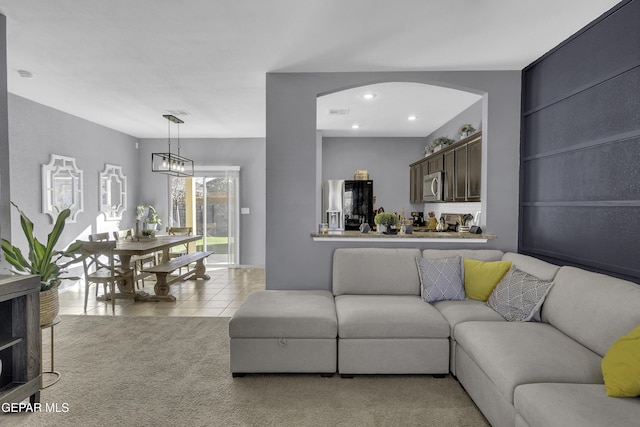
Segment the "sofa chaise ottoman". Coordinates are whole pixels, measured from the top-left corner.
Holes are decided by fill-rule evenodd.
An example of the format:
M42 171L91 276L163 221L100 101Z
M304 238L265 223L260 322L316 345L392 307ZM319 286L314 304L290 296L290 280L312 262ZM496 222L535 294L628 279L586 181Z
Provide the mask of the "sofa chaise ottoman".
M335 249L333 260L333 291L338 321L338 372L343 375L360 374L425 374L444 375L449 373L449 324L436 308L422 300L416 258L422 256L419 249L348 248Z
M233 376L240 376L247 373L336 373L337 333L337 324L334 300L332 293L327 291L285 291L267 290L251 293L234 314L229 323L230 347L230 369Z

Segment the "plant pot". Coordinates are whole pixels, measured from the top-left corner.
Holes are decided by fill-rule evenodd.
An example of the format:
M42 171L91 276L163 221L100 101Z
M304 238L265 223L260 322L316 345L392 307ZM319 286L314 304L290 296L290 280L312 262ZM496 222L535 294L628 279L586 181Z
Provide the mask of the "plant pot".
M50 289L45 291L40 291L40 326L46 325L52 323L55 318L59 312L59 303L58 286L55 286Z
M377 233L383 233L387 231L387 227L386 225L378 224L376 228L377 229Z

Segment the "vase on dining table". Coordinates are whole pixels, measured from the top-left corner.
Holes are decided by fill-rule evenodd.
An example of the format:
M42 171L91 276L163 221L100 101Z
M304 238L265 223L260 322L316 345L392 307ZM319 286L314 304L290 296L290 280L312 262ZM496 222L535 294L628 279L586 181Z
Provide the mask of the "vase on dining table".
M144 228L145 230L154 231L157 229L157 223L151 223L145 222L144 224Z

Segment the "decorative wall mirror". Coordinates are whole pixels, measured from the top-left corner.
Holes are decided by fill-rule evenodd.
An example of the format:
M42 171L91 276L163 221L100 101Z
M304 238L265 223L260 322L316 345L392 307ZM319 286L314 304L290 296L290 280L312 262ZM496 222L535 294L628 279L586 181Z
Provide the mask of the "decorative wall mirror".
M78 169L75 163L76 159L74 158L52 154L49 164L42 164L42 195L43 213L50 215L53 222L61 210L70 208L71 214L67 221L72 223L76 221L78 214L83 211L83 174L82 170Z
M122 171L120 166L109 164L105 164L105 170L99 174L100 198L99 202L100 206L100 210L105 216L105 220L118 220L122 219L123 212L127 209L127 180Z

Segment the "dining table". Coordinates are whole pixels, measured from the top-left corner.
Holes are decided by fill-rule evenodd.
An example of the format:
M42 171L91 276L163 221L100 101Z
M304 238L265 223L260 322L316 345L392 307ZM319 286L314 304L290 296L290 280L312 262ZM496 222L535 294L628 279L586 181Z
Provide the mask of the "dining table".
M126 269L131 269L131 258L134 256L140 256L158 252L162 253L160 262L165 262L169 260L169 252L172 247L182 245L202 239L200 235L159 235L151 237L145 237L123 240L118 240L113 253L119 257L122 267ZM135 301L153 301L166 300L159 295L152 295L143 291L139 291L135 293ZM134 293L136 277L132 277L119 283L120 291L124 293ZM209 277L195 270L194 274L197 279L199 274L205 279Z

